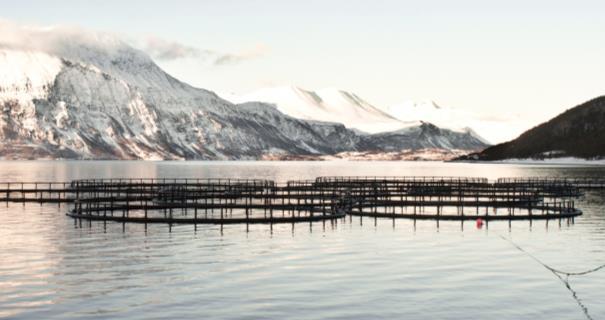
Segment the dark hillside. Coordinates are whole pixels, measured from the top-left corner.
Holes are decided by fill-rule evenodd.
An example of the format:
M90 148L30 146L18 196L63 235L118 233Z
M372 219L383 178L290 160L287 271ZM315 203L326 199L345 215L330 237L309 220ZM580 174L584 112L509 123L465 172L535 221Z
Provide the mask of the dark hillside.
M487 148L481 152L465 156L460 160L500 160L514 158L537 158L570 156L584 158L605 157L605 96L601 96L568 110L549 121L527 131L514 140Z

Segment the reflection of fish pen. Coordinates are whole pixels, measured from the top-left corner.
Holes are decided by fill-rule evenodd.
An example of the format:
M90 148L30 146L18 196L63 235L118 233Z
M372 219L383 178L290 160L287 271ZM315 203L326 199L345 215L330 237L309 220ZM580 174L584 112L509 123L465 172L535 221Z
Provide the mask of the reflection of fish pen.
M74 196L74 208L67 214L72 217L93 220L152 223L212 223L221 224L244 223L288 223L325 220L339 218L345 216L344 203L334 194L326 194L322 197L311 196L304 190L277 188L273 181L261 180L227 179L180 179L139 180L79 180L72 183Z

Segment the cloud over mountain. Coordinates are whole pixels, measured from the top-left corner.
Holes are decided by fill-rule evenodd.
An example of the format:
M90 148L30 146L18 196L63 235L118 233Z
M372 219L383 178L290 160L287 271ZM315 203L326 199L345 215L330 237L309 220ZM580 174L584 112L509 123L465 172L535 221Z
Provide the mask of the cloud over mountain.
M105 52L108 56L119 55L120 50L131 45L141 50L152 58L165 61L181 59L197 59L205 65L216 66L234 65L252 59L256 59L268 53L268 47L260 43L250 48L246 48L236 52L223 52L216 50L204 49L153 36L148 37L142 40L129 38L114 34L103 32L97 32L74 26L60 25L45 27L18 24L8 20L0 20L0 48L20 50L39 51L62 56L75 54L73 43L95 49L98 52Z
M204 49L157 37L152 36L147 38L141 48L155 59L167 61L181 59L198 59L202 62L209 65L216 66L232 65L263 56L268 52L268 47L262 44L258 44L251 48L245 49L238 52L230 53L226 53L213 50Z

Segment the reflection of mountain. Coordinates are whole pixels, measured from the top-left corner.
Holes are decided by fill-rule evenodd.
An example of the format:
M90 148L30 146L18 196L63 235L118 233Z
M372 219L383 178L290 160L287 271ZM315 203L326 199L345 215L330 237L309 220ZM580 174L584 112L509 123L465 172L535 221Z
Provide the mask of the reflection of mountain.
M58 227L66 225L58 222L64 219L57 219L59 213L56 205L39 205L32 206L13 203L0 206L0 217L2 217L2 224L0 231L3 239L0 243L0 252L2 281L0 285L0 319L15 319L29 317L23 315L38 308L47 308L56 301L57 283L54 276L65 270L61 268L62 258L57 253L61 250L60 246L66 236L67 232L57 232ZM4 177L5 173L3 169L0 175ZM29 170L34 171L33 169L30 165Z
M6 44L0 47L0 136L3 142L0 148L0 156L8 158L164 159L257 159L266 155L285 154L295 155L332 154L340 152L430 148L476 150L485 147L484 143L464 132L436 131L431 127L415 125L414 130L400 131L390 137L363 134L347 129L342 124L297 119L284 114L270 104L253 102L235 105L206 90L192 87L172 77L159 68L147 55L110 36L99 34L76 35L57 29L28 30L28 38L40 40L44 47L17 47ZM329 113L340 110L342 116L355 109L354 116L345 120L361 121L365 118L397 125L401 122L376 109L354 95L336 91L318 93Z
M468 157L469 159L492 160L497 160L515 158L540 158L563 157L567 156L585 158L605 157L605 95L570 109L556 117L524 133L515 140L490 147L483 151Z

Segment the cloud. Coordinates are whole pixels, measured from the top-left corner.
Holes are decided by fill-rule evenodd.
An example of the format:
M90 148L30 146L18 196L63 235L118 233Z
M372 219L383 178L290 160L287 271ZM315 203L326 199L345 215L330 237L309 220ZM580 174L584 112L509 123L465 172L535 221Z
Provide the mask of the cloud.
M223 65L227 65L239 63L243 61L257 58L266 55L269 49L263 44L259 44L254 47L243 51L239 53L231 54L224 54L220 55L215 59L214 64L218 66Z
M210 52L193 47L184 45L178 42L170 41L155 37L150 37L146 39L143 50L153 57L160 60L173 60L187 58L198 58L210 54Z
M7 20L0 20L0 48L14 49L19 50L34 50L46 52L53 52L57 50L56 42L62 38L74 35L71 29L63 28L60 30L61 36L56 32L57 27L48 27L44 28L35 26L21 25L15 23Z
M38 26L18 24L8 20L0 19L0 48L23 50L39 51L72 59L77 59L90 50L109 56L119 55L130 50L132 45L154 59L165 61L169 61L181 59L195 59L208 66L219 66L232 65L263 56L268 51L266 46L260 44L240 52L224 52L199 48L156 37L148 37L142 40L122 35L88 30L80 27L63 25L55 26Z
M111 58L115 56L120 56L126 52L144 55L138 51L132 49L130 45L123 41L123 37L112 33L91 31L80 27L64 25L46 26L24 25L5 20L0 19L0 48L16 50L37 51L73 60L87 60L93 55L103 55Z
M169 61L183 59L196 59L201 61L206 64L214 66L234 65L242 62L260 57L266 54L269 51L265 45L259 44L252 48L243 50L235 53L224 53L213 50L203 49L168 40L163 39L156 37L149 37L145 40L141 49L157 60Z

